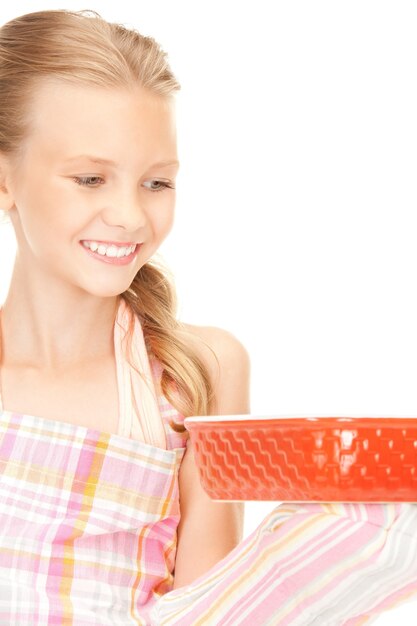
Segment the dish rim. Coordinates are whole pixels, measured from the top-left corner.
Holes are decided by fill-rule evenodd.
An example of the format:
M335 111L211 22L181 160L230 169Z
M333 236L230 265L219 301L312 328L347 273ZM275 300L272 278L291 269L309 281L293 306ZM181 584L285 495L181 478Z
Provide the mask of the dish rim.
M363 415L359 416L329 415L283 415L241 414L233 415L220 415L198 416L190 416L184 418L184 423L207 423L226 422L249 421L274 421L297 420L303 420L315 423L325 420L336 420L339 422L356 422L364 420L382 420L387 421L406 420L413 422L417 425L417 416L403 416Z

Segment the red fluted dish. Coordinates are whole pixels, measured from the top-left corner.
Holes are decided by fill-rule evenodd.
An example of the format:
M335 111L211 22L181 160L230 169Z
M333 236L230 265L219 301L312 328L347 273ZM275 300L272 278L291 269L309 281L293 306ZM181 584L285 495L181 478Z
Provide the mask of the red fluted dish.
M289 417L238 415L220 416L193 416L185 418L184 423L189 433L199 471L201 484L211 499L234 501L246 500L376 502L390 502L394 501L417 502L417 418L403 417Z

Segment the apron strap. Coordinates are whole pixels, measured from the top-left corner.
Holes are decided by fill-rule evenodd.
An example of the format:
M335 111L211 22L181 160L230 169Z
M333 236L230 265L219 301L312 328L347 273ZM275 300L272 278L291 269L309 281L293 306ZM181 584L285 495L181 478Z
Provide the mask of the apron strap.
M119 434L128 437L141 440L151 445L165 449L167 445L166 434L161 415L148 355L146 348L141 324L138 316L133 313L122 297L121 298L114 329L114 342L119 392ZM125 337L133 314L134 328L131 349L132 364L126 359L127 349Z

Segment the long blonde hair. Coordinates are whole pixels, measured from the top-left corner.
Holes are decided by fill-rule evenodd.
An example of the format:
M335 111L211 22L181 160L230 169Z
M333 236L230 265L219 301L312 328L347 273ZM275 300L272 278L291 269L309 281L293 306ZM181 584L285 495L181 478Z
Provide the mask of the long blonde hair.
M62 9L33 12L19 16L0 27L0 152L8 155L11 161L18 161L23 151L25 138L30 134L31 96L36 93L36 85L51 78L64 81L70 84L111 88L139 86L158 96L169 98L181 89L167 62L167 55L155 40L121 24L107 22L94 10L71 11ZM127 291L120 295L140 319L149 356L158 360L163 367L160 382L162 393L183 416L207 414L214 393L207 366L190 342L185 339L186 327L177 318L177 297L173 277L162 261L153 257L140 268ZM180 433L185 430L183 425L172 421L171 426ZM130 344L133 327L127 336Z

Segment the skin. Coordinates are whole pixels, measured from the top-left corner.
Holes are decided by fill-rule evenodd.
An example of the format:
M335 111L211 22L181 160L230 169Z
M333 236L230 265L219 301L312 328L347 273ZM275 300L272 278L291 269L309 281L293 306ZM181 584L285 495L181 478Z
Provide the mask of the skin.
M90 363L113 358L113 326L118 296L129 287L136 273L157 250L172 229L175 204L175 189L151 190L162 186L152 181L163 181L175 186L178 165L156 166L160 161L177 160L174 102L170 99L161 99L137 89L128 91L78 87L47 82L40 87L34 101L32 131L25 142L22 160L17 163L0 154L0 206L9 212L16 236L18 250L8 293L0 319L2 331L3 362L13 371L35 370L43 381L82 371ZM181 520L179 524L174 589L190 583L229 553L242 540L244 503L212 502L202 487L191 445L184 454L179 473ZM249 384L250 362L247 350L230 332L219 328L186 325L192 341L207 365L215 392L209 414L249 414ZM130 265L114 266L92 259L79 243L82 239L144 243L138 255ZM93 154L117 161L116 169L83 160L67 164L64 160L78 154ZM75 178L90 176L89 187L79 185ZM213 349L218 359L217 363L200 338Z

